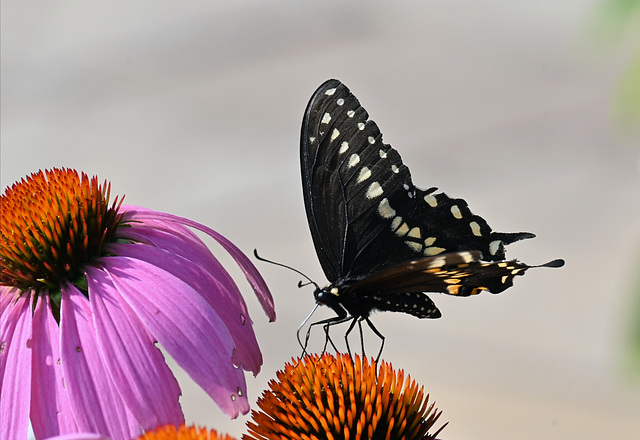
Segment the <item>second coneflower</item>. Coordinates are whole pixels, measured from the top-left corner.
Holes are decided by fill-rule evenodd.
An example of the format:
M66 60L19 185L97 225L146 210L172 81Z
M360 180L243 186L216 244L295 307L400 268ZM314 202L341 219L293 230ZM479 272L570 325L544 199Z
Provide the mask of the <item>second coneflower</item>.
M263 361L242 294L226 270L190 228L198 229L214 238L234 258L248 279L270 320L275 319L273 300L265 282L248 258L226 238L199 223L161 212L109 202L109 185L69 169L56 169L31 175L7 189L1 198L0 247L0 422L4 438L26 438L30 418L37 439L75 432L93 432L117 439L131 439L146 429L168 423L177 425L185 421L179 404L180 388L156 345L157 341L231 417L249 411L243 369L257 374Z
M277 372L277 379L269 383L269 388L258 401L261 411L252 411L252 421L248 422L249 431L242 440L285 439L389 439L433 439L445 426L430 433L441 414L429 402L422 388L402 371L395 371L390 364L383 362L376 368L374 364L355 356L353 361L349 355L312 355L285 365L284 371Z
M137 440L236 440L235 438L228 435L218 433L216 430L210 430L201 427L197 427L193 425L189 426L183 424L178 427L171 425L162 426L149 431L139 437Z

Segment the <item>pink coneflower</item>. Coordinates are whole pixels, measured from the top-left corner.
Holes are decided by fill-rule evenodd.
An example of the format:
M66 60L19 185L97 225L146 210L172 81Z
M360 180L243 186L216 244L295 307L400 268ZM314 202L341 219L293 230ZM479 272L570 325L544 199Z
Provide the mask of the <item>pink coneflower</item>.
M276 319L272 297L262 277L244 254L223 236L200 224L181 217L115 202L109 206L109 184L65 168L33 174L10 187L1 197L0 246L0 296L1 318L0 341L0 424L5 438L26 438L30 418L37 439L73 432L93 432L117 439L131 439L146 429L165 424L179 424L185 421L179 404L180 389L155 342L159 343L226 413L234 417L249 410L243 369L257 374L263 361L247 309L237 285L205 245L189 228L194 228L211 236L234 258L246 276L270 320Z

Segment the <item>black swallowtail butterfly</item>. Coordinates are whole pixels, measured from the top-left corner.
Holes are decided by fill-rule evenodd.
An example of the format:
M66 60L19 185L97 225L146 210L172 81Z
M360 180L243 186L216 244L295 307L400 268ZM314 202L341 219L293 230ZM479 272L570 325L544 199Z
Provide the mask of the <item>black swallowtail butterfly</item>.
M516 260L505 261L505 245L535 236L530 233L495 233L484 219L472 213L464 200L452 198L434 188L424 190L414 186L408 169L403 163L398 152L383 142L379 128L347 87L337 80L329 80L320 86L310 99L304 115L301 133L301 168L305 208L312 237L320 263L330 284L324 288L317 287L314 293L316 304L329 306L338 316L316 322L311 325L324 325L328 340L329 326L351 320L347 334L364 320L384 342L384 338L368 319L373 310L401 312L421 318L439 318L441 313L434 303L424 292L440 292L453 295L468 296L484 291L499 293L512 286L514 276L522 275L531 267ZM564 264L564 260L555 260L541 266L558 268Z

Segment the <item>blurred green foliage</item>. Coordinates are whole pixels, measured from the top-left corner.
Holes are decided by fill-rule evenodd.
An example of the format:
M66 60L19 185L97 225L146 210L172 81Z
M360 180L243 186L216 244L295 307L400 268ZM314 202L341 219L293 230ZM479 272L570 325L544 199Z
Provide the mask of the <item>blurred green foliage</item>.
M598 39L610 46L616 45L620 50L631 51L630 60L618 83L613 99L615 120L625 132L630 132L635 135L640 135L640 0L606 0L598 10L593 19L592 28Z
M599 43L603 43L607 50L621 54L625 57L625 69L620 77L613 95L613 116L619 128L633 138L640 138L640 0L605 0L593 16L590 28ZM625 357L633 375L637 378L640 373L640 272L631 273L631 297L632 305L627 337L627 350ZM633 145L640 148L640 143L634 140ZM640 263L640 254L636 258Z

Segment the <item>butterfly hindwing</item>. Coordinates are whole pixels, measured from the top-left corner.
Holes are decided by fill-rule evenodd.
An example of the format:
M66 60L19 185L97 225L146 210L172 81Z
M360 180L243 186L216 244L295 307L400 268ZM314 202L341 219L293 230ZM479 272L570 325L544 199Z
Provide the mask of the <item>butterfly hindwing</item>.
M523 275L530 266L515 260L495 262L480 261L481 254L477 251L467 252L448 253L442 255L404 262L367 276L350 286L349 292L356 296L376 296L381 297L403 293L438 292L459 296L471 296L486 290L492 293L500 293L512 285L514 276Z

